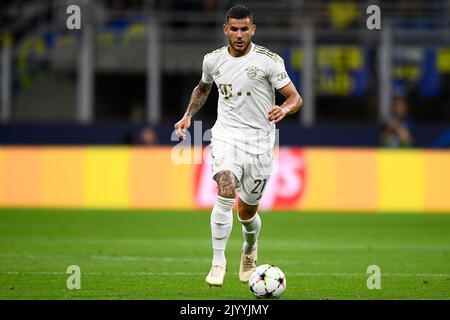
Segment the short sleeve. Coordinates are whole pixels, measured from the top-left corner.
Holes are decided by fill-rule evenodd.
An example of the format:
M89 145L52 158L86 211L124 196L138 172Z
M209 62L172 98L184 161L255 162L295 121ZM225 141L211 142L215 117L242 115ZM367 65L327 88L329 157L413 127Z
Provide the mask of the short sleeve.
M283 59L281 57L277 56L278 57L277 61L272 60L269 67L268 74L268 79L274 88L278 90L290 83L291 81L286 71Z
M206 55L203 60L202 69L202 82L206 84L210 84L213 82L213 78L210 70L211 70L210 66L207 59L206 60Z

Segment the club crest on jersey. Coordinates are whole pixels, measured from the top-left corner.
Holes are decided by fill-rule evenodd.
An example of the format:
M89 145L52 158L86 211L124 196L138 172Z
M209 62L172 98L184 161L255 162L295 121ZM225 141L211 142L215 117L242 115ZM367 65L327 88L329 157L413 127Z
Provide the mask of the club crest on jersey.
M258 68L254 66L250 66L246 68L248 78L251 79L255 79L257 75L258 69Z

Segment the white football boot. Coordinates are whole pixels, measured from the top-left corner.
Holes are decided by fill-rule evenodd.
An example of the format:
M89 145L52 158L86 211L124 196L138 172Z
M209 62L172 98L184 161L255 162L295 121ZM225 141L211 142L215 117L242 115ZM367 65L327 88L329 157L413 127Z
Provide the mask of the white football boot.
M222 286L223 284L225 274L226 270L226 266L220 265L216 265L212 266L210 271L205 280L209 285L210 286Z
M255 244L255 246L252 251L249 255L245 254L243 249L242 248L241 256L239 274L239 278L241 282L248 282L252 273L256 270L257 254L257 244Z

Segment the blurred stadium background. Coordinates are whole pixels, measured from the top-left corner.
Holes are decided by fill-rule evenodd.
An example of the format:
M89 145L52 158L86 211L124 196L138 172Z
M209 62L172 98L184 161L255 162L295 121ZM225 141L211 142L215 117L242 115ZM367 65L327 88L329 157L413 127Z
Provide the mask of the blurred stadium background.
M1 114L0 143L4 146L0 153L1 174L0 205L5 206L94 206L195 208L212 205L214 186L202 177L209 173L207 166L176 166L170 160L171 150L158 147L176 145L171 139L173 125L185 110L191 91L200 78L202 55L225 44L222 29L224 13L235 2L215 0L163 1L18 1L1 1L0 26L2 43L0 73ZM450 181L448 148L450 144L450 3L444 0L422 1L284 1L246 1L254 13L257 31L254 41L279 53L284 59L288 72L306 101L302 112L280 123L280 143L282 147L282 169L272 181L265 207L343 210L450 211ZM215 118L217 92L213 90L205 106L194 119L203 121L202 132L211 127ZM400 104L407 113L401 121L411 137L403 141L399 132L389 128L394 106ZM371 4L380 5L382 15L382 30L368 30L366 8ZM68 30L66 9L71 3L81 6L81 30ZM128 148L60 148L67 146L120 146ZM149 181L160 181L157 187L149 186ZM142 146L152 146L151 150L142 151Z
M89 266L100 290L80 297L114 297L205 298L212 293L201 287L210 254L208 220L189 212L140 216L120 214L136 208L162 213L186 210L209 212L216 192L208 163L208 141L196 141L190 159L200 160L205 149L205 162L192 164L174 163L173 124L183 115L192 90L201 77L201 60L206 53L226 44L222 31L224 14L231 5L242 2L253 10L257 29L254 41L282 55L291 78L306 102L303 111L280 122L279 160L261 203L268 212L264 231L266 254L277 262L291 256L300 260L282 266L290 278L303 269L299 288L292 280L286 297L333 298L448 298L450 215L406 215L410 213L450 213L450 12L450 0L384 1L313 1L275 0L271 1L183 0L85 0L4 0L0 2L0 208L0 225L1 297L78 297L65 292L63 272L60 285L53 281L54 272L75 261ZM143 272L171 272L170 257L150 265L147 261L166 254L186 255L194 281L183 277L177 290L191 290L181 296L160 278L153 279L161 288L152 291L122 275ZM397 291L383 291L383 295L370 295L365 287L365 268L360 279L343 284L357 291L337 291L335 277L350 277L375 261L387 264ZM212 127L216 116L217 92L213 89L207 102L194 120L202 120L201 133ZM381 8L382 30L368 30L366 8L374 3ZM74 3L81 7L81 30L68 30L66 8ZM226 287L222 298L248 297L236 287ZM241 240L236 230L230 245L236 264ZM274 214L270 210L316 213L311 216ZM114 276L100 275L112 265L123 274ZM403 215L344 215L348 213L407 213ZM89 209L122 209L104 215ZM21 270L33 279L34 290L27 287L30 278L20 276ZM332 266L319 265L318 260L335 262ZM117 289L137 285L141 291ZM177 245L169 246L164 239L172 237ZM198 266L192 257L205 257ZM58 216L41 209L54 208ZM343 213L330 217L322 213ZM319 272L318 278L307 278Z

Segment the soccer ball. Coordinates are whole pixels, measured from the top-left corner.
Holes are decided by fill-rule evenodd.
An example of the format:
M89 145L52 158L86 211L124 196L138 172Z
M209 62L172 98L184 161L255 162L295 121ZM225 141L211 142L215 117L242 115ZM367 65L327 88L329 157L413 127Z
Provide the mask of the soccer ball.
M258 298L279 298L285 290L286 286L286 279L284 274L282 270L274 265L268 264L264 264L259 266L258 266L251 276L249 280L249 287L251 292Z

